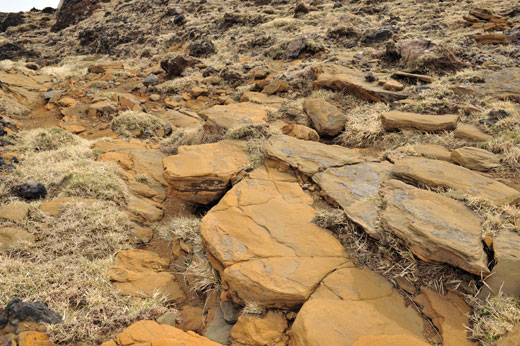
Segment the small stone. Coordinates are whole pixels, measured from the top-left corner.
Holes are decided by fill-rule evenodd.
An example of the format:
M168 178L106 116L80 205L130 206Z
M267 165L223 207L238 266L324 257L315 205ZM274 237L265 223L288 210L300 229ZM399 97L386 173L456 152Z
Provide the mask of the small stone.
M204 313L202 309L198 307L194 307L187 305L183 306L179 312L179 328L185 331L194 331L198 333L202 332L204 328L204 324L203 317Z
M143 83L145 87L153 86L159 84L159 80L157 76L155 74L151 74L147 76L142 82Z
M473 125L467 124L459 124L456 129L454 133L455 138L468 139L477 142L485 142L493 139L493 137L481 131L480 129Z
M223 314L224 319L229 323L233 324L237 322L240 311L240 306L235 304L231 302L220 301L220 308Z
M186 23L186 19L184 14L180 14L176 16L175 16L174 20L174 24L180 26Z
M451 154L451 160L467 168L480 171L488 171L491 169L496 168L500 166L500 159L494 154L486 150L478 148L470 147L464 147L453 150Z
M370 71L365 74L365 80L368 82L374 82L378 80L378 77L371 71Z
M213 318L208 324L207 329L204 336L211 340L219 343L225 345L229 345L230 333L231 329L233 325L226 322L223 316L223 314L220 308L214 310Z
M45 198L47 194L47 190L42 183L25 183L15 188L14 187L14 191L17 196L27 200L34 200L38 199Z
M160 324L167 325L174 327L176 327L176 320L177 316L176 313L172 312L167 312L157 318L156 322Z
M151 94L153 95L149 95L151 96L149 97L151 101L157 102L158 101L161 99L161 96L157 94Z
M384 85L384 88L387 90L397 91L401 91L404 89L404 85L394 80L390 79L391 80L386 81Z

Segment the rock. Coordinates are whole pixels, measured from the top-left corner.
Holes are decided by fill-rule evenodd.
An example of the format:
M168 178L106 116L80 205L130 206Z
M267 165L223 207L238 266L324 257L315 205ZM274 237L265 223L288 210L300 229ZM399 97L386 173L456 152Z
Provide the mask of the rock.
M179 14L174 17L174 24L178 26L184 25L186 23L186 19L184 14Z
M5 308L4 314L8 321L27 322L54 324L58 324L63 322L61 316L56 312L48 308L47 306L40 302L36 302L30 303L21 301L19 298L14 298L9 302Z
M230 345L230 332L233 325L226 322L220 309L221 308L214 309L214 314L212 319L209 323L206 331L204 335L207 338L220 344L226 345Z
M378 78L376 74L372 71L368 71L365 75L365 81L369 82L370 83L377 81L378 81Z
M176 323L177 315L175 312L166 312L158 318L157 317L156 322L162 325L168 325L174 327L176 327Z
M331 234L310 222L316 213L312 205L312 198L306 195L292 175L269 168L261 167L251 173L249 179L243 180L232 188L206 215L202 220L201 233L214 267L220 271L224 287L229 287L228 292L237 303L254 302L264 306L283 307L294 307L303 303L326 274L347 261L342 245Z
M456 93L463 94L472 94L483 99L499 99L503 100L516 99L520 99L520 68L516 67L512 67L508 68L504 68L497 71L488 71L485 76L485 83L463 83L457 84L452 88Z
M179 318L180 322L179 327L180 328L185 331L193 331L198 333L202 333L204 326L204 322L203 317L204 313L202 308L197 307L187 306L183 306L180 310L179 314Z
M377 231L376 225L378 218L378 197L380 188L383 182L389 179L392 166L389 162L378 163L374 162L366 162L357 164L344 166L337 168L330 168L313 176L313 181L315 181L326 195L342 207L348 218L363 228L368 235L375 239L379 239L381 235Z
M520 344L520 324L517 324L515 328L507 333L507 334L503 336L496 342L496 346L516 346Z
M326 88L339 91L346 90L358 97L366 101L389 102L407 98L406 94L387 90L376 85L367 82L363 72L335 65L326 65L324 66L315 66L314 68L317 79L313 82L314 88Z
M271 95L280 93L285 92L289 90L289 86L287 82L283 80L277 79L272 79L263 89L263 90L266 94Z
M81 125L75 124L66 123L62 121L61 120L58 124L59 127L69 132L76 134L82 133L82 132L86 131L86 128L85 127Z
M216 49L215 46L212 41L206 38L207 39L201 39L203 40L193 42L188 48L189 52L189 55L195 57L207 57L216 53Z
M416 74L405 72L403 71L399 71L392 74L391 77L397 79L402 80L406 80L421 81L425 83L432 83L434 80L434 78L426 75Z
M331 104L322 99L306 99L303 104L303 110L310 118L314 127L320 135L325 135L334 136L343 130L346 122L346 116L341 111Z
M392 174L405 181L410 181L423 184L429 187L441 187L450 188L464 193L470 196L481 197L495 204L500 205L515 203L520 200L520 192L497 181L465 168L447 162L420 158L413 158L409 157L396 162L392 170Z
M464 123L458 125L454 133L455 138L468 139L477 142L483 142L488 141L493 139L493 137L484 133L474 125L466 124L462 124Z
M504 44L508 44L509 42L507 36L503 33L495 33L493 34L481 34L475 35L472 37L476 40L475 41L481 44L488 45Z
M462 203L433 192L416 188L397 180L389 180L385 185L382 192L385 203L385 207L381 219L384 229L398 236L414 254L424 261L438 263L447 263L476 275L485 275L489 273L487 256L484 251L481 239L481 224L482 220L477 217Z
M362 42L365 44L372 44L386 41L392 38L393 34L392 29L387 27L382 27L384 28L380 28L373 30L369 30L363 35Z
M303 36L294 39L288 43L285 53L286 58L290 60L293 60L298 58L305 48L305 46L307 42L307 38Z
M430 344L419 339L405 334L399 335L393 335L371 336L360 336L351 346L388 346L392 345L399 346L429 346Z
M39 183L25 183L14 188L14 193L19 197L28 200L35 200L45 198L47 194L47 190L43 184L38 182Z
M113 118L117 113L117 107L111 102L106 100L102 100L90 105L88 109L88 115L94 117L99 117L104 118L109 120Z
M140 221L156 222L161 220L164 214L163 210L159 208L159 206L147 199L139 198L134 196L130 196L127 207L129 211L140 219Z
M201 116L206 122L203 127L209 130L215 130L222 129L226 130L235 127L246 125L261 125L266 123L267 117L267 111L264 106L248 102L242 102L244 103L239 103L227 105L216 105L200 113Z
M46 101L49 101L60 95L65 92L62 90L51 90L46 92L41 95L41 98Z
M410 128L429 132L450 130L455 129L458 119L458 115L427 115L396 111L393 111L382 114L381 118L384 127L386 131L397 130L410 129Z
M29 205L26 203L13 203L9 204L0 206L0 219L17 222L23 220L28 215L29 211Z
M164 171L163 176L169 185L171 194L184 200L203 204L207 204L217 200L235 183L250 164L250 159L246 152L247 150L245 142L239 141L226 140L215 143L179 147L177 155L169 156L163 160Z
M49 336L44 333L35 331L27 331L20 333L18 336L18 346L54 346L49 340Z
M60 215L64 207L68 203L72 203L76 204L81 203L88 203L90 204L98 202L98 200L89 198L69 197L60 197L41 203L39 207L40 210L51 216L56 216Z
M425 315L431 319L433 323L441 333L442 337L442 344L445 346L464 346L477 345L477 343L473 342L468 339L468 333L467 326L471 325L468 317L471 309L462 298L451 292L444 296L437 293L432 290L425 287L421 287L421 294L415 297L414 301L423 307L422 310Z
M149 242L153 237L153 231L151 228L143 227L137 227L132 231L132 236L136 242L145 244Z
M317 142L306 141L283 135L276 135L270 137L265 145L266 155L270 158L283 162L307 175L311 175L331 167L337 167L349 164L359 163L363 161L362 155L352 150L336 145L328 145Z
M451 157L451 152L447 149L441 145L427 144L422 145L414 145L413 148L416 153L427 157L445 161L450 161Z
M87 69L89 73L100 74L106 73L104 72L106 71L105 68L101 65L93 65L89 66L88 69Z
M307 6L302 2L301 2L297 4L294 11L294 17L296 18L301 16L301 15L309 13L309 10Z
M151 95L150 95L149 99L154 102L160 101L161 97L159 94L153 94Z
M298 139L312 141L319 141L319 135L315 130L305 126L298 124L293 124L289 125L283 126L281 130L284 135L290 136Z
M401 91L404 89L404 85L394 80L390 79L385 82L384 87L386 90L397 91Z
M405 335L414 340L424 341L422 333L424 327L421 317L411 306L405 307L405 301L385 278L366 269L358 269L350 265L336 270L325 278L310 299L301 308L292 327L290 346L353 345L360 337L375 336L401 336ZM424 345L419 342L415 345ZM395 344L382 344L386 346Z
M3 33L10 27L15 27L21 25L25 23L25 18L23 13L19 12L20 13L8 13L7 15L0 24L0 32Z
M154 86L158 84L160 82L158 77L154 74L150 74L145 79L144 78L142 82L145 87Z
M28 244L34 243L35 239L34 235L23 230L14 228L0 228L0 250L11 249L17 249L25 247Z
M162 69L166 72L169 78L178 77L182 74L187 67L190 67L202 63L198 60L193 58L180 55L175 56L168 54L161 61L160 65Z
M104 342L101 346L142 346L146 345L169 346L219 346L221 345L192 332L186 332L168 325L161 325L153 321L145 320L134 323L119 334L111 341Z
M231 337L232 345L241 346L259 346L270 345L281 346L286 344L287 337L284 334L288 327L287 319L285 317L281 312L268 311L266 315L262 317L251 315L241 315L238 319L238 321L231 330Z
M231 324L235 324L237 321L239 316L240 310L240 306L231 302L220 301L219 303L220 309L223 315L225 321Z
M467 168L480 171L488 171L494 168L500 167L500 159L494 154L486 150L478 148L470 147L464 147L453 150L451 154L451 161L459 164Z
M119 252L116 258L114 266L109 271L110 279L114 282L114 286L120 290L123 294L134 296L147 297L151 297L157 292L165 295L169 301L180 301L186 298L182 290L175 280L174 276L166 271L169 267L170 261L160 257L154 252L142 250L127 250Z
M408 40L404 42L401 47L400 52L402 59L405 63L410 63L417 60L424 55L431 53L432 48L436 46L435 43L427 39L418 39L416 40Z
M500 291L506 295L515 296L520 295L520 271L518 270L520 263L520 234L504 230L501 230L498 236L493 239L493 247L496 264L492 270L492 274L485 280L486 284L483 287L480 296L484 300L489 294L498 295Z
M266 95L265 93L254 92L248 91L243 93L240 100L242 102L249 102L267 105L271 105L278 108L282 105L282 103L286 101L286 99L279 97L270 95Z

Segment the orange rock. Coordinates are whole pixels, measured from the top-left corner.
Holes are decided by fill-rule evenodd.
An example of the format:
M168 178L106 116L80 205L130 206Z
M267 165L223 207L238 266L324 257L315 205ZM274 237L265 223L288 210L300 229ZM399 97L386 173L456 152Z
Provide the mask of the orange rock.
M111 161L116 163L122 168L126 170L128 170L132 169L134 164L132 158L130 154L125 152L109 152L102 154L99 158L99 160L104 161Z
M429 346L430 344L411 336L403 334L405 335L395 335L373 336L360 336L351 346Z
M283 134L303 140L314 141L318 141L320 137L315 130L305 126L298 124L285 125L281 130Z
M179 328L185 331L189 331L190 330L198 333L202 333L204 328L203 314L203 310L201 308L197 307L188 306L184 306L179 313Z
M506 35L502 33L498 34L485 34L475 35L474 38L478 43L489 45L492 44L508 44L508 40Z
M70 97L63 97L57 103L59 106L63 107L74 108L77 104L78 101Z
M288 326L287 320L281 312L269 311L265 316L261 317L253 315L241 315L238 319L237 323L231 328L231 340L234 346L262 346L266 345L281 346L286 345L287 336L284 334Z
M276 94L274 93L279 93L288 91L289 87L288 83L287 82L283 80L273 79L264 88L263 86L263 91L269 95Z
M252 124L253 125L258 125L265 124L267 119L267 111L264 106L248 102L242 102L244 103L239 103L227 105L218 105L210 108L200 113L200 116L207 122L203 125L205 129L227 129L239 126Z
M18 346L53 346L53 344L49 341L49 337L45 334L40 332L31 331L27 331L29 332L23 332L18 335Z

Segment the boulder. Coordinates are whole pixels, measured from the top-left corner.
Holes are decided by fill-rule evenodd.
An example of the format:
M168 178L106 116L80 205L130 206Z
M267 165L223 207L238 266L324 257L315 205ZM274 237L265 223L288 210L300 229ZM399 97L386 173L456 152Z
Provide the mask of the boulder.
M348 218L363 228L367 234L373 238L379 239L380 236L376 229L376 224L378 217L378 204L377 200L380 188L383 182L390 179L392 165L387 162L365 162L357 164L344 166L337 168L330 168L322 172L315 174L312 179L317 183L327 196L342 207Z
M421 145L414 145L413 148L416 153L420 155L427 156L425 157L446 161L450 161L451 157L451 152L447 149L441 145L429 144L425 144Z
M396 111L392 111L383 114L381 119L385 130L389 131L393 130L414 129L430 132L455 129L458 119L458 115L428 115Z
M216 308L211 310L208 314L208 319L206 331L204 334L204 336L211 340L219 343L225 345L230 345L230 332L233 325L229 323L225 320L222 312L220 308Z
M492 153L486 150L478 148L470 147L464 147L453 150L450 157L452 161L461 165L467 168L480 171L488 171L494 168L500 167L500 161L499 157Z
M334 136L343 130L346 122L346 117L338 108L322 99L306 99L303 104L304 111L310 118L314 127L320 135L325 135Z
M396 80L390 79L385 82L384 87L387 90L397 91L401 91L404 89L404 85Z
M319 141L319 134L315 130L300 124L292 124L290 125L283 126L281 130L284 135L287 135L298 139L312 141Z
M130 212L141 222L157 222L161 220L164 214L163 210L161 209L159 205L148 199L136 197L137 196L130 196L127 207Z
M290 346L353 345L360 337L373 336L391 336L400 335L399 339L409 339L425 342L422 335L423 327L423 322L419 314L410 306L406 307L404 299L392 286L388 281L381 276L367 269L354 268L350 266L344 266L326 277L309 300L301 308L292 327ZM423 346L420 342L415 344Z
M392 169L393 175L403 180L423 184L429 187L440 187L449 188L466 194L470 196L481 197L495 204L500 205L515 203L520 201L520 192L497 181L463 167L442 161L420 158L409 157L397 161Z
M465 139L477 142L485 142L493 139L493 137L481 131L480 129L473 125L467 124L459 124L454 132L455 138Z
M197 59L188 56L167 54L161 61L160 64L161 67L166 73L169 78L179 77L183 73L186 68L199 64L201 64L201 61Z
M246 125L261 125L266 123L267 119L267 112L264 106L248 102L244 102L227 105L216 105L200 113L201 117L205 120L204 128L210 130L226 130L234 127Z
M202 219L201 234L207 248L211 262L221 274L223 286L237 303L254 302L264 306L281 307L295 307L304 303L325 275L348 260L340 242L327 231L310 222L316 214L316 210L312 207L313 200L303 192L294 176L270 168L260 167L251 173L249 179L243 180L232 188Z
M231 339L233 346L262 346L266 345L281 346L286 345L286 340L287 338L284 333L288 327L288 323L286 317L280 312L276 311L268 311L265 316L247 315L248 314L241 315L236 323L231 330Z
M335 145L328 145L317 142L306 141L283 135L276 135L269 138L265 145L265 149L267 157L283 162L305 174L311 175L331 167L337 167L349 164L359 163L363 161L362 155L356 151Z
M186 332L168 325L161 325L153 321L147 320L143 320L132 324L121 333L116 336L113 340L105 342L100 346L142 346L146 345L169 346L219 346L221 345L195 333L190 331Z
M28 244L34 243L35 239L34 235L25 231L21 229L11 228L0 228L0 250L9 249L15 249L22 248Z
M250 164L250 160L247 152L246 142L240 141L225 140L216 143L187 146L181 146L177 155L167 157L163 160L164 176L169 185L171 194L184 200L197 203L206 204L216 201L236 182Z
M476 216L462 203L433 192L420 189L397 180L389 180L385 185L382 191L384 198L385 208L381 216L381 221L385 229L400 238L415 255L428 262L441 263L447 263L476 275L489 274L487 255L484 251L481 239L481 220Z

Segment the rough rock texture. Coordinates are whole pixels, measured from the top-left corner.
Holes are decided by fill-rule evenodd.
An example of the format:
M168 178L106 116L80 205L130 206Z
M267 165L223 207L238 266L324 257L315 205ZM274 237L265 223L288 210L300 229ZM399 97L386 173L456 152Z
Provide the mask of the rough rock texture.
M230 332L233 325L227 322L224 318L222 310L219 308L217 308L212 310L208 315L212 315L207 325L206 331L204 334L204 336L213 341L226 345L230 345Z
M285 346L287 338L284 333L288 327L287 319L285 317L281 312L269 311L266 315L261 317L252 315L241 315L236 323L231 330L231 340L233 346L262 346L266 345L279 346Z
M312 205L312 199L305 194L292 175L261 167L251 173L251 177L234 186L202 220L201 234L206 245L214 266L221 272L224 287L228 287L233 298L238 302L256 302L262 305L280 307L292 307L303 304L324 276L347 260L342 246L331 234L310 222L316 213Z
M473 141L478 142L484 142L492 140L492 136L484 133L480 129L473 125L467 124L459 124L454 132L455 138L459 138Z
M352 345L362 336L406 335L414 339L422 340L423 321L417 312L411 307L405 307L404 300L386 279L366 269L360 269L347 266L335 271L324 279L309 301L305 303L299 312L292 328L290 346Z
M481 197L493 203L500 205L514 203L520 200L520 192L509 187L497 181L465 168L447 162L420 158L412 158L410 157L397 161L392 170L393 174L403 180L424 184L430 187L441 187L450 188L464 193L471 196Z
M489 171L489 170L500 166L500 161L499 157L492 153L486 150L478 148L470 147L464 147L453 150L451 154L451 160L467 168L480 171Z
M250 164L250 159L246 152L246 142L226 140L216 143L188 146L181 146L177 155L166 157L163 161L164 171L163 175L169 185L171 194L187 201L205 204L211 203L221 197L233 184Z
M319 134L315 130L305 126L298 124L285 125L281 130L283 134L299 139L304 140L315 141L319 141Z
M100 346L143 346L147 345L154 346L218 346L221 345L195 333L190 331L186 332L171 326L165 325L161 325L153 321L145 320L134 323L119 334L111 341L105 342Z
M451 157L451 152L447 149L441 145L427 144L421 145L414 145L414 150L419 154L427 157L445 161L450 161Z
M283 135L271 136L265 145L265 149L267 156L283 162L307 175L312 175L318 172L331 167L337 167L345 165L358 163L363 161L362 155L352 150L336 145L328 145L317 142L306 141Z
M312 122L313 126L320 135L325 135L334 136L343 130L346 122L346 117L338 108L322 99L306 99L303 104L303 108L306 114L308 115Z
M163 294L171 301L177 301L185 299L185 295L175 280L174 276L166 271L170 263L169 259L165 259L160 257L154 252L142 250L126 250L118 253L114 266L110 269L109 274L111 279L116 287L124 294L136 296L152 297L156 291Z
M394 335L372 336L360 336L351 346L387 346L391 345L400 346L430 346L430 343L425 342L417 338L404 334L399 335Z
M396 111L393 111L382 114L382 121L384 128L388 131L393 130L414 129L431 132L434 131L442 131L455 129L458 119L458 115L428 115Z
M381 221L386 229L399 237L415 255L426 261L448 263L477 275L490 273L487 267L488 262L481 240L481 220L477 217L462 203L435 193L417 188L397 180L389 180L383 189L383 194L386 207L381 217Z
M378 216L377 199L381 185L385 181L389 179L392 166L389 162L378 163L374 162L365 162L357 164L344 166L339 168L330 168L313 176L313 180L318 184L328 197L333 200L343 208L348 218L363 228L367 234L373 238L379 239L380 235L376 230L376 221Z
M226 105L217 105L200 113L201 117L207 121L203 126L207 129L222 129L226 130L235 127L246 125L261 125L266 123L267 117L267 112L264 106L248 102Z
M14 228L0 228L0 250L7 249L11 249L22 248L29 244L34 243L35 239L34 235L23 230Z
M2 219L12 221L20 221L24 219L28 215L29 211L29 205L25 203L13 203L5 205L0 207L0 220Z
M496 346L515 346L520 345L520 324L517 324L515 328L497 341Z

